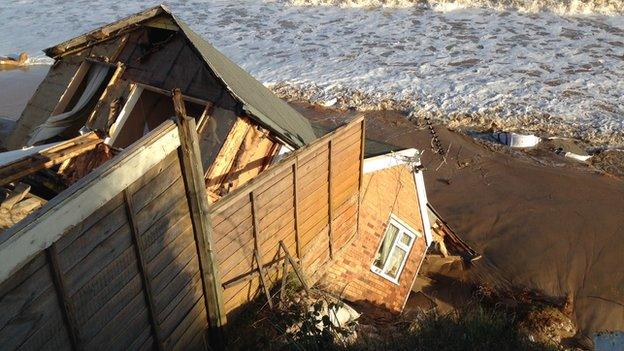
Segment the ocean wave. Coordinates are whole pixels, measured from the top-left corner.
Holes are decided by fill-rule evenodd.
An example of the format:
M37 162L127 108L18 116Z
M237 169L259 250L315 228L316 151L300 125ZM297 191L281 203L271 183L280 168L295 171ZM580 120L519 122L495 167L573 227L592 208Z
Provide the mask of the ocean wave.
M457 130L475 130L482 131L492 129L523 133L531 133L543 137L562 137L582 140L599 149L610 149L624 146L624 130L616 123L582 123L567 116L547 113L534 108L512 104L503 104L475 109L467 107L460 108L450 111L444 109L437 105L407 98L398 99L386 94L368 93L359 90L339 87L324 88L314 84L296 84L282 82L271 84L269 87L276 95L285 100L303 102L339 109L347 109L359 111L370 111L393 110L405 113L417 126L426 127L426 120Z
M350 7L374 7L404 8L418 6L425 6L442 12L475 7L480 8L487 8L501 11L508 10L517 10L521 12L534 13L545 11L549 11L562 15L589 15L593 14L606 15L619 15L624 14L624 1L620 0L289 0L290 5L301 6L327 6Z

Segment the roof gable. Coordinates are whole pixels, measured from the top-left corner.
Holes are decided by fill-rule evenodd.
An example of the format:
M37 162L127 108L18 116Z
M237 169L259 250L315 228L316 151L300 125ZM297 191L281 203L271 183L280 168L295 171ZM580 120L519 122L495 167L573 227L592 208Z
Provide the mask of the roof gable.
M242 104L243 108L255 121L276 134L284 141L295 147L300 147L316 139L314 131L309 121L286 103L275 95L262 84L220 52L196 33L185 23L179 20L163 5L155 7L130 16L44 50L48 56L56 58L87 46L95 44L114 36L129 28L163 14L171 18L180 29L206 65L223 84L230 93Z

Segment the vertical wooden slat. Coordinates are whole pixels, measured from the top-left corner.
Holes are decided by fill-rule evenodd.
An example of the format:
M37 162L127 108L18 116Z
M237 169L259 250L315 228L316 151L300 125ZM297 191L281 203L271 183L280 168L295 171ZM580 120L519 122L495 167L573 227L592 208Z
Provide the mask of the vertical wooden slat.
M46 249L46 253L56 293L61 310L64 321L67 326L68 333L70 338L71 345L74 350L83 350L84 348L79 338L78 329L75 313L70 303L69 297L65 288L65 284L63 274L60 268L58 258L58 254L55 242L51 246Z
M362 119L360 129L361 127L361 136L360 140L361 144L360 163L359 177L358 190L357 212L356 219L356 233L360 233L360 213L362 197L361 195L363 180L363 168L365 153L365 121L366 120Z
M154 343L157 350L164 350L162 334L156 318L154 300L151 287L152 287L147 269L147 265L143 254L144 250L142 243L139 237L138 225L137 225L132 198L127 188L123 192L125 208L128 221L130 226L133 244L135 252L139 265L139 271L142 281L144 295L148 310L148 317L154 338Z
M329 239L329 251L330 259L333 259L333 209L332 203L333 193L332 184L333 178L332 155L332 142L331 138L328 142L328 216L329 228L328 233Z
M298 182L298 160L297 158L292 166L293 180L294 203L295 223L295 231L296 253L298 258L301 259L302 255L301 249L300 232L300 215L299 211Z
M250 202L251 206L250 205L253 227L252 225L252 230L254 242L254 254L258 268L261 283L269 305L272 309L273 306L268 285L266 278L263 261L263 253L261 249L261 240L259 232L259 223L258 219L256 215L254 193L253 191L249 193Z
M208 320L212 335L211 343L219 344L222 340L222 328L226 323L226 315L222 295L221 278L218 271L217 261L213 249L213 228L209 208L209 204L204 182L204 175L196 130L195 120L186 116L185 108L180 89L173 89L173 96L174 106L179 125L180 141L179 157L187 195L195 237L200 266L204 296Z

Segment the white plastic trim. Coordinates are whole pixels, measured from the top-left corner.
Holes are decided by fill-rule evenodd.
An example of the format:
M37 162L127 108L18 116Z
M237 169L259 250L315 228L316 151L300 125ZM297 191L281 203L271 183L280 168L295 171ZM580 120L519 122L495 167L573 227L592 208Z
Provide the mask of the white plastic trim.
M422 171L418 170L421 162L417 162L413 175L417 193L420 212L422 220L423 227L427 248L433 240L432 238L431 227L427 210L428 206L427 205L428 203L424 179Z
M412 148L407 149L378 156L368 158L364 159L363 169L363 173L369 173L400 165L407 164L413 160L409 159L419 154L419 150Z

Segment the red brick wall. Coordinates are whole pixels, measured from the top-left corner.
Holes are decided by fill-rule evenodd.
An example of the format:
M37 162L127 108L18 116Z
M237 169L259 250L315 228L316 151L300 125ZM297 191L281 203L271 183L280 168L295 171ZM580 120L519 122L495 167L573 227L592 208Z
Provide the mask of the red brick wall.
M324 281L330 290L351 301L363 301L382 306L396 312L401 312L426 249L422 224L413 177L408 167L403 165L371 173L364 174L361 193L360 231L328 268ZM370 269L390 218L391 213L419 232L400 276L398 285L374 273Z

